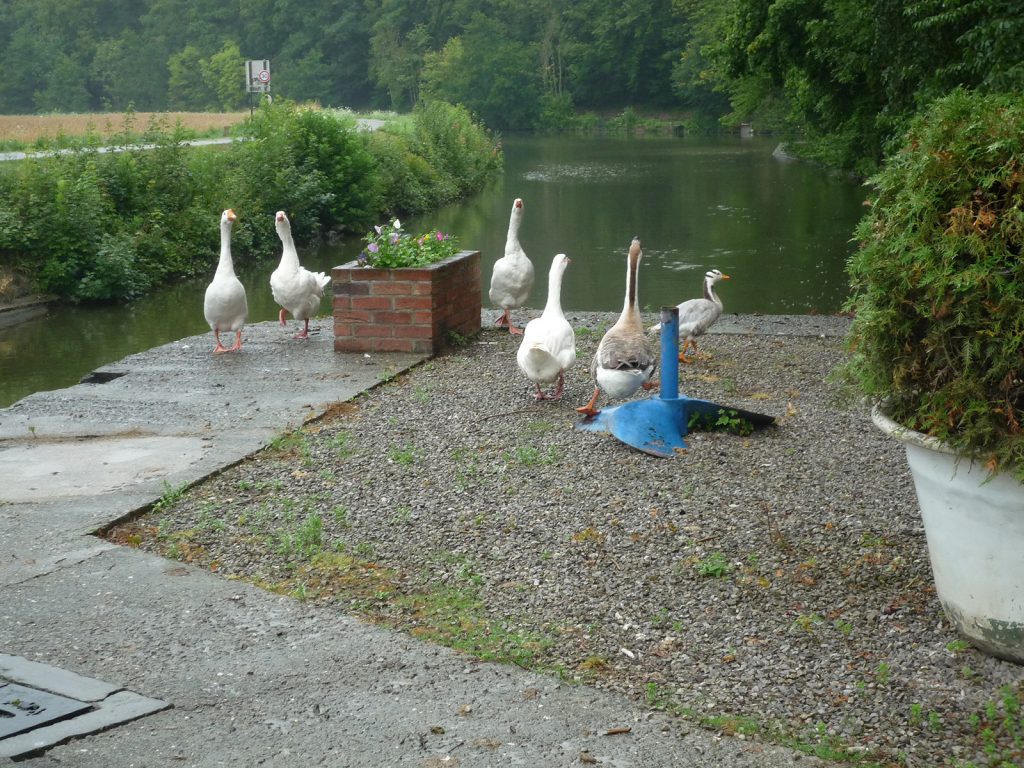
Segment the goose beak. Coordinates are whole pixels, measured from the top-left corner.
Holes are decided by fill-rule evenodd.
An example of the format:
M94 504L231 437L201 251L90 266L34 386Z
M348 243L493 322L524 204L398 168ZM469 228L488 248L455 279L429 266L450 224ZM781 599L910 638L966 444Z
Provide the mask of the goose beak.
M227 217L229 221L233 222L235 221L237 217L233 209L228 209L227 212Z
M725 274L723 274L722 276L721 274L721 279L725 279L726 280L731 279L729 275Z

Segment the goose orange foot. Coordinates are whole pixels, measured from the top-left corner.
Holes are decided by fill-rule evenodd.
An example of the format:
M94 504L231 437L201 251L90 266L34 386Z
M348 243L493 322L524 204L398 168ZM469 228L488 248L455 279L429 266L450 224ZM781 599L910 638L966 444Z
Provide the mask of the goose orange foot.
M600 409L596 408L596 403L599 396L599 388L595 387L593 395L590 401L584 406L576 408L576 411L588 418L592 418L600 413Z
M678 355L678 361L684 363L692 363L695 357L687 357L687 350L691 348L696 356L696 343L689 339L684 341Z

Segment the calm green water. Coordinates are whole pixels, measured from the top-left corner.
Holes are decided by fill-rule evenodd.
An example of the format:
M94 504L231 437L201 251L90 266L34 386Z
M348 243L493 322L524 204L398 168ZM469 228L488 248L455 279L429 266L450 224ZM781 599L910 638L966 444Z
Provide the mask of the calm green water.
M846 296L845 262L852 249L851 232L862 211L863 189L856 183L805 164L779 161L771 156L776 140L664 138L652 139L545 138L505 137L505 174L477 197L402 224L409 231L436 226L458 235L463 246L482 250L485 303L492 262L502 254L512 200L523 197L526 211L519 239L538 270L531 307L542 308L546 295L546 274L554 253L565 252L573 259L562 288L564 309L619 312L623 301L626 250L633 236L639 234L645 248L639 283L640 304L651 310L700 295L703 272L715 266L733 277L719 288L727 312L800 314L836 312ZM201 311L206 279L180 284L131 305L95 308L53 307L46 317L0 331L0 408L36 391L70 386L91 370L135 352L208 330ZM276 318L268 281L274 264L251 265L236 251L236 266L247 287L251 323ZM356 241L299 253L305 266L323 271L355 257L362 243ZM211 254L210 277L217 255Z

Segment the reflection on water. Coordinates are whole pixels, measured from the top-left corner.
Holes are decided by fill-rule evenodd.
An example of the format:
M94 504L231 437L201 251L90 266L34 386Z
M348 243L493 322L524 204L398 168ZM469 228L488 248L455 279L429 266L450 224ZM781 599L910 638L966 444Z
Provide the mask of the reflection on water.
M512 200L522 196L526 210L519 238L538 269L531 307L542 308L551 256L563 251L573 260L562 285L565 310L620 311L623 299L626 252L632 236L639 235L645 247L639 282L640 303L650 311L700 295L703 272L715 266L734 278L719 288L727 313L782 313L835 312L846 298L845 261L852 251L851 234L862 209L863 191L857 183L802 163L781 162L772 157L772 139L635 139L505 137L505 173L478 196L402 224L411 231L436 227L457 234L463 246L481 249L485 303L492 264L502 254ZM207 278L182 283L133 304L94 308L54 306L45 317L0 331L0 408L34 391L69 386L91 370L138 351L195 334L209 333L201 309ZM277 317L268 282L274 264L246 265L244 254L235 253L236 265L248 292L251 323ZM302 263L313 270L325 270L356 257L362 243L354 239L343 244L299 251ZM211 254L210 277L215 269L216 254ZM325 298L321 312L330 312Z

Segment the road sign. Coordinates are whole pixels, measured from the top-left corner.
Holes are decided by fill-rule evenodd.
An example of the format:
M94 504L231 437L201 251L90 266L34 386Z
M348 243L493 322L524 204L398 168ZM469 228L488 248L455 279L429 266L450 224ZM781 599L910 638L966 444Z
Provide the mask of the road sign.
M247 91L251 93L268 93L270 89L270 64L269 60L248 60L246 63L246 83Z

